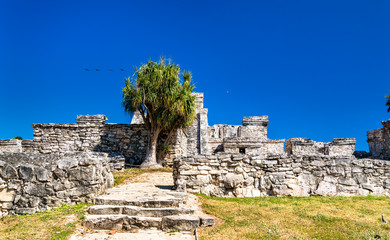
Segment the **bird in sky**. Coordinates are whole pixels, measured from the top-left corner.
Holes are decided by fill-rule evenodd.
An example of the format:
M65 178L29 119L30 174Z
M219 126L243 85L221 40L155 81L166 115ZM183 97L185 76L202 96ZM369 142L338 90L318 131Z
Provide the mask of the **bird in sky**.
M91 71L88 69L83 69L86 71Z

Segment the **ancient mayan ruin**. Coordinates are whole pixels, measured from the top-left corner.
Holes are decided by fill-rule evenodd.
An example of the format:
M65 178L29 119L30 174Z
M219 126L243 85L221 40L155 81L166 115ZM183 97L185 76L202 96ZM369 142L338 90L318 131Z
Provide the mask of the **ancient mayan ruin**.
M336 138L331 142L316 142L310 139L299 138L281 139L269 139L267 135L268 116L243 117L242 125L232 125L220 124L209 126L207 117L208 109L204 107L204 97L202 93L196 93L197 118L185 133L180 131L176 134L170 151L163 161L165 165L173 166L173 175L176 190L201 193L213 196L253 197L258 196L302 196L323 195L327 196L390 195L390 152L390 120L382 122L383 128L370 131L367 133L370 154L360 154L355 152L355 138ZM0 156L2 188L0 195L3 214L33 212L53 205L91 199L112 185L112 179L107 178L109 172L142 163L146 149L146 131L139 116L136 112L130 125L107 123L105 115L78 115L74 124L33 124L34 140L0 140ZM89 161L74 161L83 158Z

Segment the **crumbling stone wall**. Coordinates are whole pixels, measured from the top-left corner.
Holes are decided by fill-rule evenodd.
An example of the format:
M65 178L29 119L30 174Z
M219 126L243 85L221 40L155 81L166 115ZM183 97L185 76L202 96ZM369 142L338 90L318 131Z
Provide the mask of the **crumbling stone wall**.
M356 139L352 138L336 138L331 142L326 143L322 142L316 142L310 139L300 138L289 138L286 143L286 150L288 154L293 155L302 155L319 156L323 155L336 156L348 156L346 157L352 156L355 150Z
M386 159L390 160L390 120L387 120L382 122L383 128L372 130L367 132L367 141L369 145L370 154L375 158Z
M113 176L110 169L108 154L100 153L78 153L56 154L22 153L0 153L0 208L2 216L9 214L21 214L32 213L55 207L65 203L91 202L94 197L104 192L104 190L113 186Z
M0 139L0 152L22 152L22 140L14 139Z
M333 196L354 196L367 195L390 196L390 162L385 160L363 159L357 159L353 156L305 155L268 155L250 156L242 154L235 154L220 153L213 155L202 155L191 157L178 158L174 162L174 175L175 185L178 190L186 189L190 192L201 193L212 196L239 197L274 196L310 196L314 195Z
M147 134L143 124L113 124L105 123L106 117L103 115L78 115L76 120L77 124L33 124L34 132L34 140L23 140L22 145L23 152L35 152L47 154L71 152L88 152L93 151L119 154L124 156L127 160L127 164L140 164L143 160L146 153L147 141Z

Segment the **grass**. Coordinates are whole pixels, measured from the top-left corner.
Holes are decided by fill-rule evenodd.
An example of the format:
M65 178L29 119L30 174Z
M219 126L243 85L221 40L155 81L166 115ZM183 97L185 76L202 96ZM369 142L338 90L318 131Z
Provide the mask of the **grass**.
M199 230L200 240L214 239L279 239L390 239L390 224L382 224L381 217L382 213L390 221L390 198L369 196L365 197L275 197L253 198L216 198L199 195L204 210L220 219L218 224L212 228L204 228Z
M84 203L80 203L76 205L63 205L57 208L38 213L27 215L18 215L20 216L13 215L2 217L0 221L0 239L17 240L31 240L36 239L59 240L68 239L75 230L77 224L80 224L84 218L85 211L88 205Z
M170 172L174 171L170 168L150 169L130 168L126 168L125 170L117 172L113 172L114 178L114 186L116 186L125 183L125 182L133 179L139 175L144 174L142 173L159 172Z

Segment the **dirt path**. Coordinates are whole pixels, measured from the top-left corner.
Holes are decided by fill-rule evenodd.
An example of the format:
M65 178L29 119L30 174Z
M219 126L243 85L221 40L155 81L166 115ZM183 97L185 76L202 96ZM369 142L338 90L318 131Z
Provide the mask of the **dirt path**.
M106 194L100 197L107 198L111 198L127 200L150 199L154 199L158 197L160 199L170 199L176 197L182 197L184 193L179 193L171 190L173 184L172 173L160 172L153 172L140 175L131 182L126 183L108 190ZM98 230L91 230L83 227L79 227L70 239L73 240L122 240L126 239L149 240L162 239L160 240L195 239L194 232L165 232L155 229L138 230L137 232ZM196 216L208 216L202 212L197 197L191 194L185 194L186 201L183 206L194 210Z

